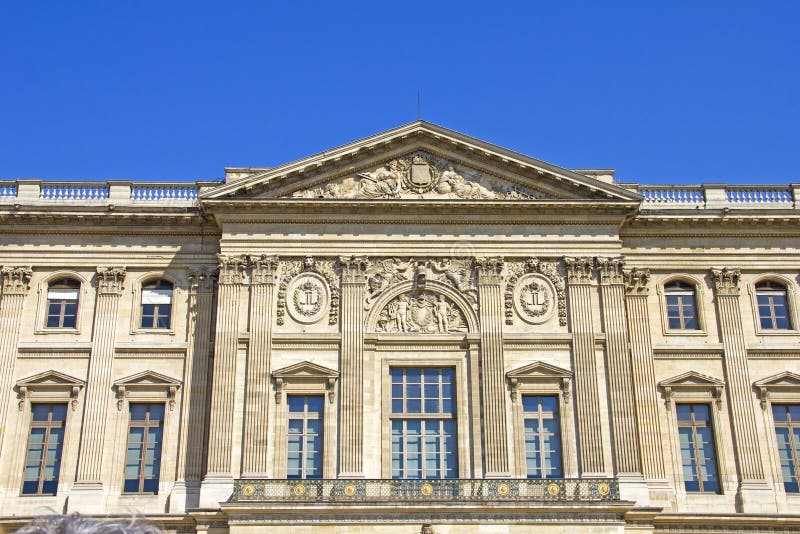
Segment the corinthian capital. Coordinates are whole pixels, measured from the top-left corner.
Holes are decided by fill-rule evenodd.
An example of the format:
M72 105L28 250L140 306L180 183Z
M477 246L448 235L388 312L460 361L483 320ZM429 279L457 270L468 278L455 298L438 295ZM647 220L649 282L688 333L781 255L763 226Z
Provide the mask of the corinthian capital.
M592 278L593 264L592 258L588 257L581 257L577 258L565 257L564 259L569 283L576 284L586 284L591 283Z
M251 266L251 284L273 284L275 281L275 277L278 261L277 255L270 255L262 254L262 255L250 258Z
M475 264L478 274L478 284L499 284L503 283L504 257L477 257L475 260Z
M367 258L363 256L351 256L347 257L343 256L339 259L342 270L342 283L366 283L366 272L368 264Z
M219 284L243 284L246 278L246 272L248 264L248 258L244 255L238 255L231 256L218 254L219 266Z
M2 291L4 295L11 294L24 295L29 290L32 273L32 268L28 266L19 266L15 267L2 267Z
M632 268L624 273L626 289L626 292L630 295L645 295L649 294L649 288L647 287L650 277L650 270L647 268L642 269L638 268Z
M712 269L711 272L712 279L714 283L717 295L738 296L740 293L740 286L739 286L741 271L737 269L732 269L725 268L721 269Z
M609 258L596 257L595 260L600 277L600 284L623 284L623 270L625 262L623 257Z
M100 295L106 294L109 295L121 295L123 288L123 284L126 274L126 267L97 267L97 288Z
M203 267L187 270L187 278L189 282L189 292L193 294L200 293L211 293L213 290L217 275L215 269L210 269L205 266L201 266Z

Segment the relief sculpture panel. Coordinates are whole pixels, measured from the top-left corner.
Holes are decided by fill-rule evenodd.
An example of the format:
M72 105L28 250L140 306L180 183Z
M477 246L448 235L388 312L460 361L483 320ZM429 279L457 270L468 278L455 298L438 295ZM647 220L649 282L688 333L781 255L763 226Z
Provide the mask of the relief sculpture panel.
M411 293L402 294L388 303L380 313L376 327L377 332L400 333L419 333L423 334L468 332L466 319L457 305L443 295L438 295L429 291L416 291Z

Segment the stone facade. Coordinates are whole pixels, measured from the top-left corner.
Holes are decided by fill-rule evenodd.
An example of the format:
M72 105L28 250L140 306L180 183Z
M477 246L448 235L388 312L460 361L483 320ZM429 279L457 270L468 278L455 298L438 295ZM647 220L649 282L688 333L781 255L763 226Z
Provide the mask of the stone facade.
M176 532L491 532L664 532L795 531L800 528L800 495L785 477L798 458L781 458L775 413L800 407L800 188L775 186L646 186L613 182L613 171L566 170L421 121L272 169L228 169L225 182L185 184L0 182L0 421L0 528L9 531L46 510L117 516L135 511ZM550 416L559 440L549 442L549 461L537 456L529 404L538 402L539 425ZM421 440L427 476L411 481L398 473L414 473L413 426L421 421L431 440ZM697 451L715 471L694 485L687 463ZM302 429L302 446L290 440L298 422L316 428L317 441ZM439 381L415 394L414 372ZM544 479L535 474L537 461L557 469ZM706 444L685 441L703 424ZM432 394L442 414L426 413ZM291 478L296 461L308 478ZM678 422L691 409L693 427ZM422 398L424 416L409 407ZM456 478L438 479L439 467Z

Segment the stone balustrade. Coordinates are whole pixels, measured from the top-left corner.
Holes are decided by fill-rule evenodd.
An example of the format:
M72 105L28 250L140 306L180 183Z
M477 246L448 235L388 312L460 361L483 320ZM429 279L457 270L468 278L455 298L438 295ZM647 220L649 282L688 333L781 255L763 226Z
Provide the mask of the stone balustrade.
M215 182L137 182L112 180L104 182L58 181L45 181L34 179L0 180L0 202L48 202L85 204L134 203L151 203L189 205L196 205L198 193L204 188L219 184Z
M800 209L800 184L783 185L746 185L706 184L695 186L673 185L642 185L636 184L630 188L645 198L641 207L652 209L725 209Z

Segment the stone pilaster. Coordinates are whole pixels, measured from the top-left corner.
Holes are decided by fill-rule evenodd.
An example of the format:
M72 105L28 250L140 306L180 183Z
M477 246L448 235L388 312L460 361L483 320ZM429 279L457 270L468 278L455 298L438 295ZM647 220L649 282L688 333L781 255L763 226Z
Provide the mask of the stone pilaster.
M743 511L747 512L764 511L763 497L767 489L760 448L747 359L747 348L742 323L740 303L740 271L735 269L712 269L711 276L714 283L718 319L724 351L724 368L731 425L733 436L735 454L740 482L738 497Z
M211 332L212 326L214 291L216 280L216 273L209 269L204 268L188 270L189 293L187 331L187 351L184 372L184 383L176 481L170 500L170 512L180 512L199 506L200 482L205 465L206 414L208 392Z
M11 399L15 367L17 356L19 334L22 318L24 299L29 289L32 272L31 267L9 267L2 267L2 297L0 297L0 416L3 422L7 421L7 410ZM0 424L0 446L3 442L5 426Z
M262 255L251 259L250 302L250 338L247 365L244 435L243 446L243 468L244 476L257 477L266 475L268 470L267 459L268 435L269 391L271 347L275 285L277 262L277 256Z
M595 345L591 295L593 272L593 259L586 257L581 258L564 258L568 280L569 312L572 336L575 383L576 411L578 426L581 476L603 475L607 472L604 459L598 385L597 379L598 373L595 354Z
M96 279L97 292L93 332L87 383L76 480L69 502L69 509L87 513L97 513L103 510L103 492L102 479L104 440L107 433L106 424L113 400L111 388L115 338L118 315L119 300L122 293L126 271L125 267L98 267Z
M202 484L200 499L200 507L216 508L220 502L228 498L233 488L232 443L236 366L239 331L239 301L242 285L246 282L248 261L247 256L230 256L220 255L214 360L210 407L208 455L207 472Z
M483 427L483 439L486 477L505 477L510 475L508 443L508 428L506 422L504 358L503 335L502 325L504 313L503 280L504 258L476 258L476 265L478 276L478 292L480 308L481 374L481 384Z
M637 429L631 371L631 361L628 343L628 328L625 309L623 272L624 262L623 258L596 258L596 264L599 275L602 317L606 339L607 378L610 391L609 395L614 453L616 461L616 471L618 475L642 474L638 446Z
M364 363L364 302L366 287L366 273L367 261L365 257L354 256L340 258L342 271L341 310L342 318L340 376L340 477L364 477L363 453L364 449L363 373Z

